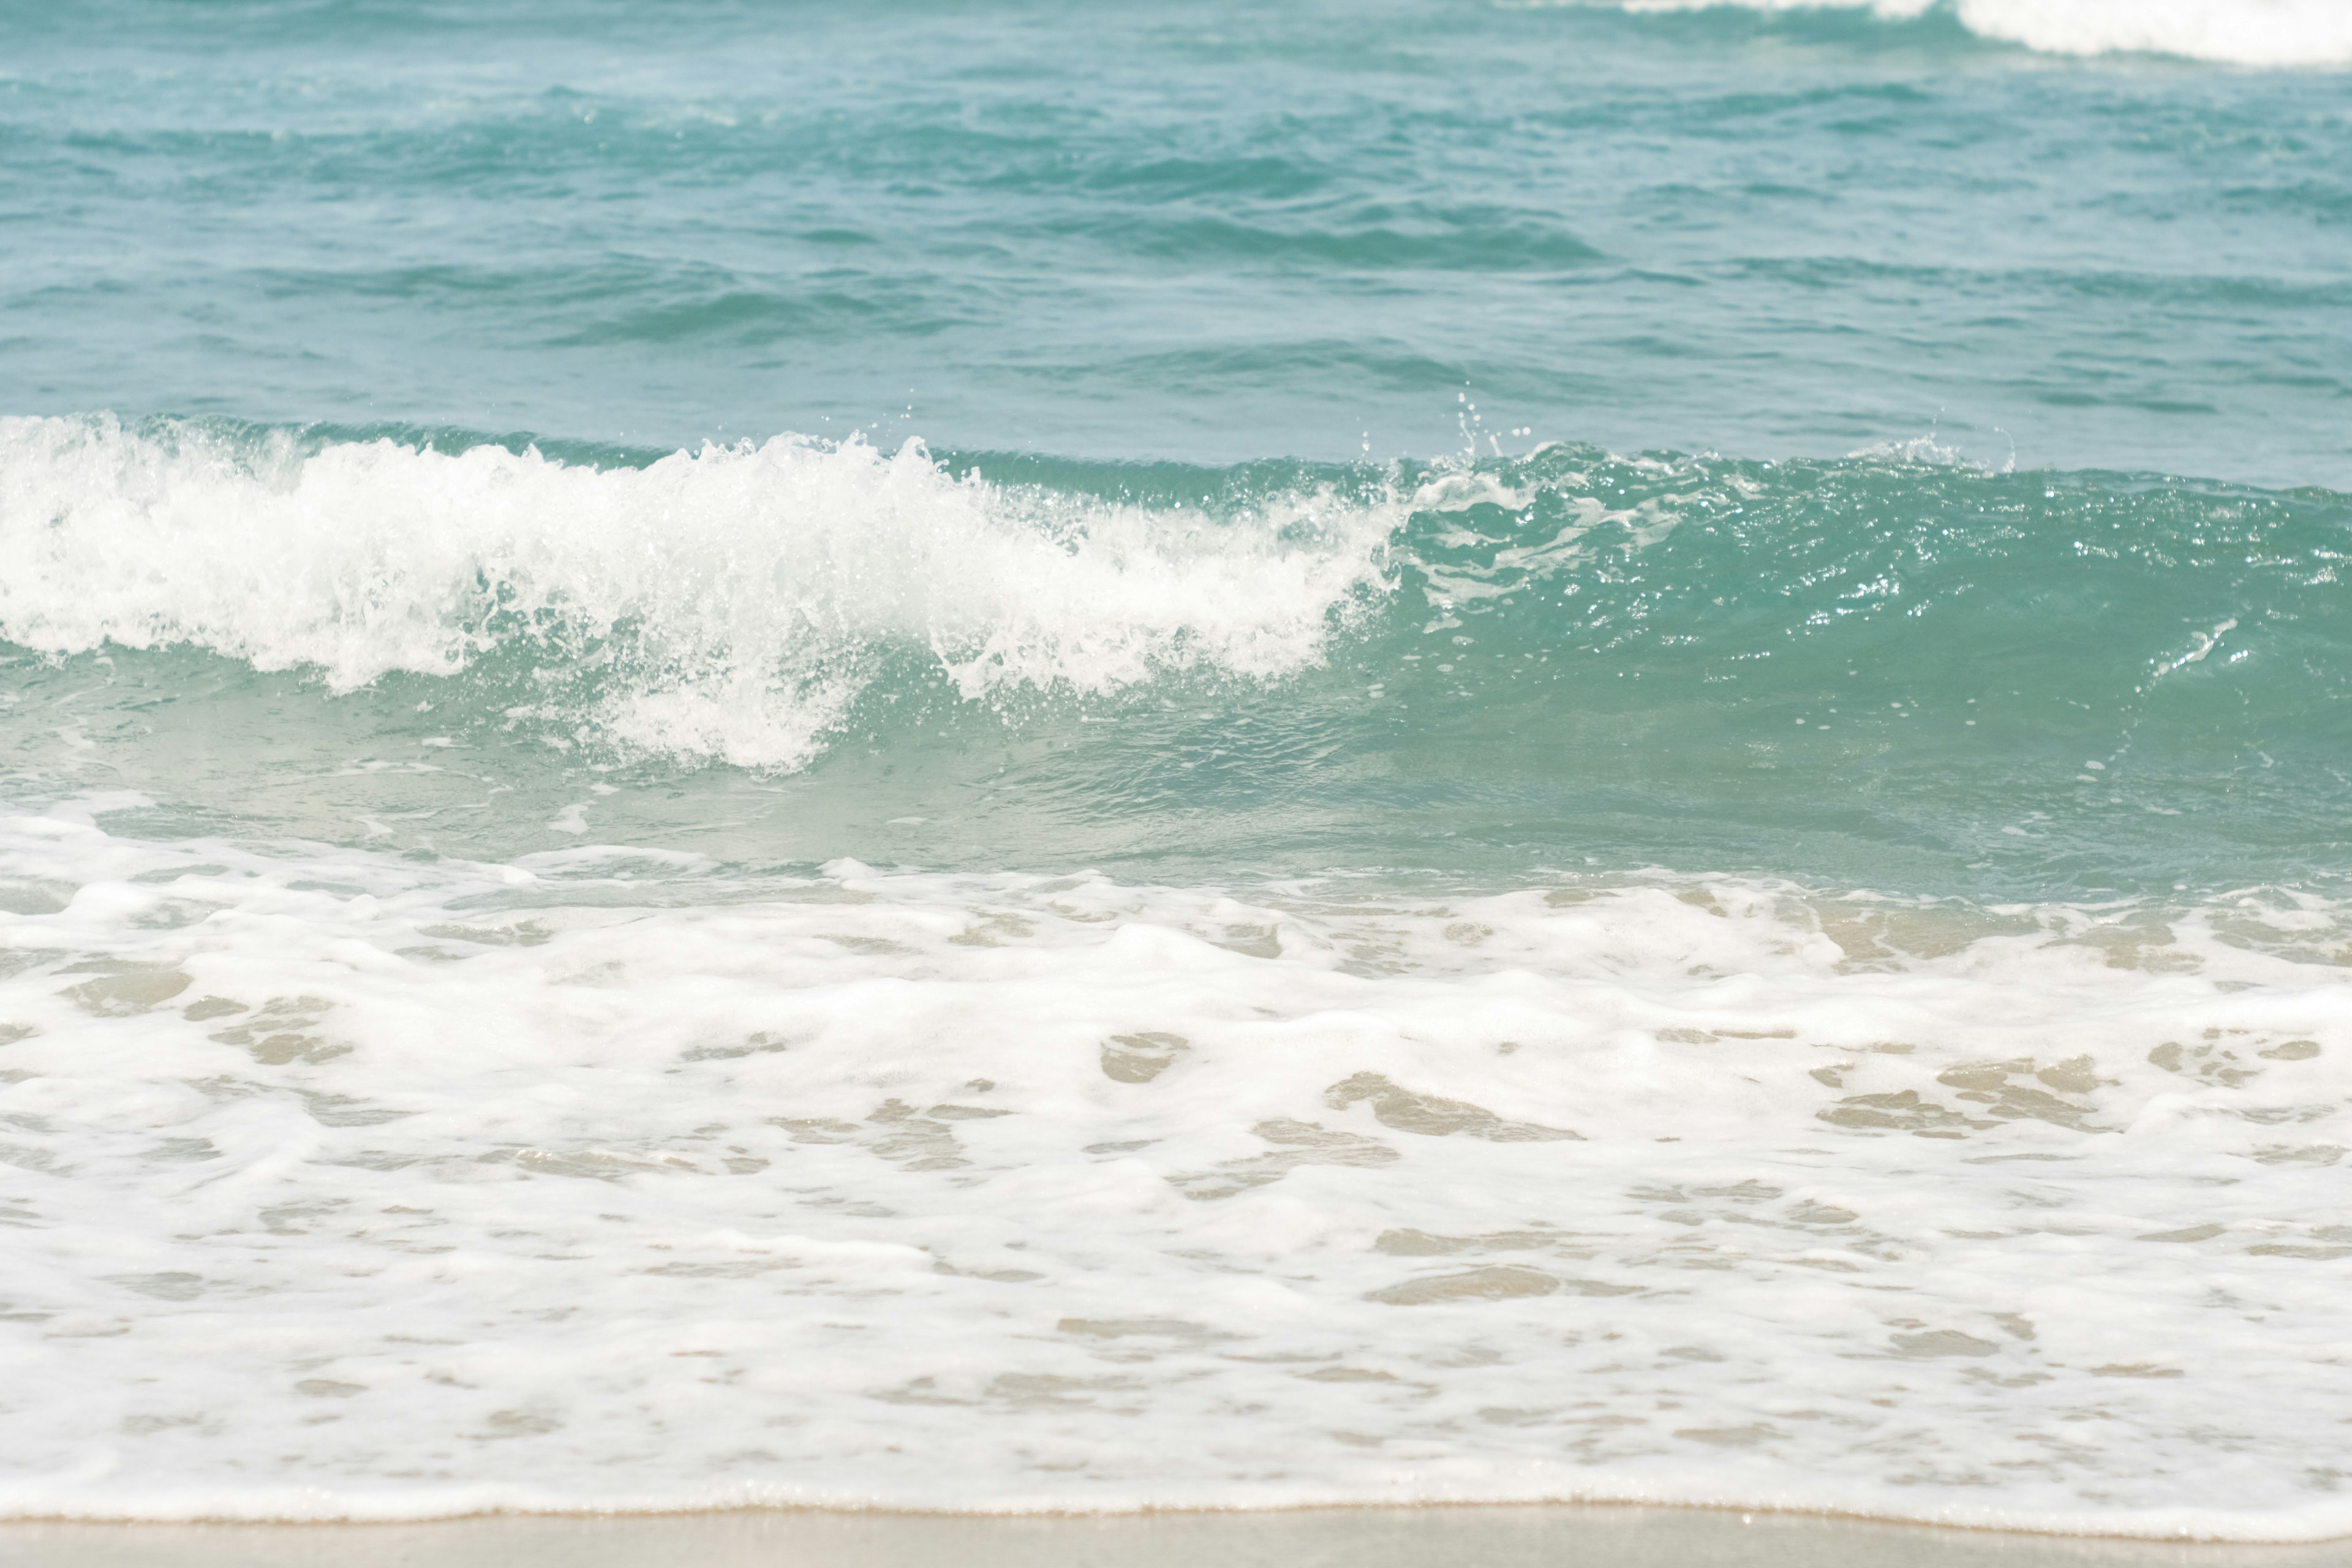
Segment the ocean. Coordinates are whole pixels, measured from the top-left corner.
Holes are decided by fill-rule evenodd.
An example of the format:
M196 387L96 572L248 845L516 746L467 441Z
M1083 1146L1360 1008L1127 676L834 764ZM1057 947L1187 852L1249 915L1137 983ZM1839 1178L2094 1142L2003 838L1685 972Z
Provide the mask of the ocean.
M0 12L0 1518L332 1520L787 1505L985 1512L1570 1500L1712 1504L2096 1534L2297 1542L2352 1534L2352 12L2337 0L1879 0L1879 4L629 5L614 0L101 0Z

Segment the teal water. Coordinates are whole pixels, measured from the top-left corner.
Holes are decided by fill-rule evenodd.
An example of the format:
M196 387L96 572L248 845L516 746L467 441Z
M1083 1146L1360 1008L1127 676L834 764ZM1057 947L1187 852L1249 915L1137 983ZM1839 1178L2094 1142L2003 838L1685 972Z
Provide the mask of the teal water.
M50 798L107 778L152 798L155 821L381 837L388 812L439 811L415 847L518 853L600 766L631 782L597 832L656 833L753 860L1255 868L1735 868L1938 892L2087 892L2330 877L2342 868L2347 630L2335 571L2352 481L2352 119L2324 13L2269 70L2174 54L2037 51L1978 14L1412 5L908 8L856 19L819 7L116 5L100 14L10 13L0 132L9 166L0 408L28 416L110 411L154 447L84 472L28 435L9 458L12 789ZM92 520L150 503L122 474L194 441L228 465L374 439L455 453L484 441L600 470L780 432L930 447L941 470L1057 498L1071 528L1118 506L1183 510L1208 528L1325 489L1362 514L1345 544L1362 569L1253 610L1287 651L1181 650L1204 605L1123 625L1133 668L1094 664L1069 626L1044 664L957 686L933 656L940 619L766 637L739 658L674 607L567 605L561 567L527 587L562 630L503 625L421 679L392 651L345 679L290 642L256 658L236 604L142 603L131 625L52 623L95 557L30 565L63 495ZM733 717L633 745L583 713L678 656L730 671ZM478 580L384 588L428 620L530 568L496 545L434 569ZM472 782L403 771L444 731L463 736L496 805L451 817ZM782 513L723 547L790 576L803 550ZM509 713L532 681L559 686L561 754ZM1494 498L1415 507L1432 475L1465 467ZM582 675L583 649L626 650L653 615L635 662ZM772 699L797 741L742 739ZM1008 591L978 619L1056 615ZM42 712L77 703L72 745Z

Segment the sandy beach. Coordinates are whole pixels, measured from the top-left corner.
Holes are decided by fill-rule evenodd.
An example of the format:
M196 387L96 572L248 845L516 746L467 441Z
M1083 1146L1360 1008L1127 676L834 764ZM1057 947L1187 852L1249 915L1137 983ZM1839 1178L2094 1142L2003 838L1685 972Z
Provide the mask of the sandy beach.
M1601 1506L1329 1510L1072 1517L994 1517L759 1510L642 1517L503 1516L387 1525L150 1525L47 1522L0 1524L0 1563L45 1568L616 1568L688 1563L703 1568L913 1568L950 1563L966 1568L1415 1568L1425 1563L1513 1568L1567 1563L1587 1568L2333 1568L2352 1563L2352 1541L2287 1546L2157 1542L1965 1531L1808 1515Z

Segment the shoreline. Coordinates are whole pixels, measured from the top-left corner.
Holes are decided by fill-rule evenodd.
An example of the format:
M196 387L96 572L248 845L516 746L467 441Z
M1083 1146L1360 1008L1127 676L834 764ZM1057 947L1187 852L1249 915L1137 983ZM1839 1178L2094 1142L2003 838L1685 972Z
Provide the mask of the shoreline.
M1536 1512L1559 1513L1736 1515L1746 1521L1862 1526L2059 1541L2210 1548L2306 1549L2340 1546L2352 1554L2352 1530L2328 1535L2234 1535L2083 1530L1834 1509L1663 1500L1549 1498L1529 1500L1429 1499L1398 1502L1340 1500L1229 1504L1162 1504L982 1508L894 1504L760 1502L631 1506L489 1506L452 1511L310 1517L221 1514L180 1516L83 1513L0 1513L0 1532L34 1526L147 1529L381 1529L464 1525L492 1521L564 1521L613 1523L768 1516L1015 1523L1026 1521L1078 1523L1193 1519L1245 1520L1314 1515Z
M1542 1514L1712 1516L1837 1527L1856 1526L2064 1542L2268 1550L2343 1549L2352 1564L2352 1516L2340 1512L2313 1531L2258 1534L2147 1526L2150 1515L2211 1515L2214 1509L2116 1510L2116 1528L2093 1528L2093 1517L2044 1510L2032 1517L1891 1512L1828 1504L1796 1506L1716 1499L1626 1496L1426 1497L1392 1500L1327 1497L1220 1503L1187 1500L1089 1503L1047 1497L975 1505L742 1497L673 1501L624 1499L596 1505L516 1495L522 1488L475 1488L478 1501L411 1511L370 1507L383 1500L312 1491L313 1502L349 1511L209 1513L159 1509L152 1513L16 1510L0 1493L0 1533L33 1526L287 1530L456 1526L499 1520L611 1522L760 1518L1109 1524L1194 1519L1241 1521L1325 1515Z
M945 1560L986 1568L1058 1564L1165 1568L1284 1563L1285 1568L1396 1568L1428 1563L1477 1562L1484 1568L1529 1568L1563 1562L1651 1568L1872 1568L1894 1561L1911 1568L2334 1568L2352 1564L2352 1540L2288 1542L2075 1535L1815 1513L1672 1505L1440 1503L1417 1505L1327 1505L1261 1510L1165 1510L1116 1513L958 1513L809 1508L745 1508L662 1513L483 1513L434 1520L273 1522L27 1520L0 1521L0 1563L76 1568L270 1568L330 1561L354 1568L433 1563L435 1568L606 1568L686 1561L718 1568L790 1563L797 1568L911 1568Z

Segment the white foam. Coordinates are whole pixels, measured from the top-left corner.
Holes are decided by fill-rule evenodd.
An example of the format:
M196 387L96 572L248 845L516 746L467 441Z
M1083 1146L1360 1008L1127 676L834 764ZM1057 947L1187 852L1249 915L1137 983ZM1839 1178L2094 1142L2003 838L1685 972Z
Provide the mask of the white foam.
M871 872L742 883L689 855L582 846L507 866L424 865L355 850L132 842L68 811L1 825L0 1100L0 1515L388 1518L491 1508L654 1509L773 1501L986 1510L1566 1498L1713 1501L2073 1531L2295 1540L2352 1531L2335 1471L2352 1377L2341 1160L2352 1142L2352 910L2315 900L2250 895L2194 909L1962 910L1704 879L1453 898Z
M1015 490L947 474L917 442L887 456L856 440L835 444L796 437L672 455L641 469L597 469L486 446L449 455L380 440L302 452L283 437L259 450L234 450L194 427L140 435L105 417L0 419L0 637L51 653L189 643L274 669L310 666L343 691L399 670L446 677L475 665L496 646L546 642L551 665L568 653L610 662L594 712L575 716L560 701L517 710L544 721L584 717L602 736L669 755L781 769L804 764L893 648L931 658L970 700L1030 687L1102 694L1172 668L1204 668L1262 680L1316 662L1335 620L1378 576L1391 513L1301 495L1237 521Z
M2338 0L1622 0L1624 9L1647 12L1706 9L1731 3L1759 10L1864 9L1886 19L1911 19L1947 6L1974 33L2046 52L2076 55L2142 52L2257 67L2326 67L2352 63L2352 10Z

